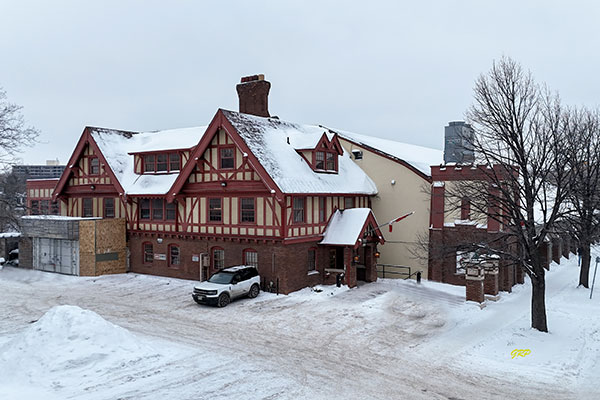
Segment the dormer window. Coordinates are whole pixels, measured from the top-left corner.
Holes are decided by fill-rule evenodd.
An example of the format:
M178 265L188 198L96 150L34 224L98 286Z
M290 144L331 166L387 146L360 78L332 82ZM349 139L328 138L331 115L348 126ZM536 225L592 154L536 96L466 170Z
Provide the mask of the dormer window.
M338 155L331 152L327 152L327 159L326 166L328 171L337 171L336 164L337 156Z
M317 151L315 155L316 160L315 163L315 169L321 170L325 169L325 152L321 151Z
M177 152L172 152L168 153L148 154L142 155L143 165L142 173L146 174L161 173L167 173L176 172L181 170L181 155Z

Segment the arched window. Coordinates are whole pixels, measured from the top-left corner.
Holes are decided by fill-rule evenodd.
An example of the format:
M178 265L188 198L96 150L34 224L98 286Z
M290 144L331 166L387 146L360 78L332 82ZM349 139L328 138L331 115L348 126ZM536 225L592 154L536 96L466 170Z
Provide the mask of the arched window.
M256 250L252 249L246 249L244 250L243 251L243 264L246 265L253 266L258 269L258 253Z
M143 263L146 264L152 264L154 258L153 247L152 243L148 242L144 242L142 245L143 255Z
M223 249L219 247L213 247L212 250L212 266L214 270L218 270L223 269L225 265L224 262L224 249Z
M180 254L180 250L179 246L175 244L171 244L170 246L169 244L169 266L172 267L179 267L181 260Z

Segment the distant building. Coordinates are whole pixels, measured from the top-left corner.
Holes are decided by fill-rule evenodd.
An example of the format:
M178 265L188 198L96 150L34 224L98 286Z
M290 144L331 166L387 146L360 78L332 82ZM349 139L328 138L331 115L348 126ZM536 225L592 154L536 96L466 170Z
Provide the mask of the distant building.
M45 165L13 165L12 170L13 174L25 179L49 179L60 178L65 168L65 165L59 165L59 160L47 160Z
M463 121L452 121L445 128L444 163L469 164L473 164L475 161L474 152L471 145L474 138L474 131L471 126Z

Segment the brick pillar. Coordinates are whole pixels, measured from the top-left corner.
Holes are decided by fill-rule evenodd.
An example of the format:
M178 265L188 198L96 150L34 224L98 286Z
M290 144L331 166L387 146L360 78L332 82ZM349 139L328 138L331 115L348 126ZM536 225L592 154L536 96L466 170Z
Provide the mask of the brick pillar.
M523 284L524 284L525 278L525 273L523 269L523 268L519 265L515 267L516 269L516 283Z
M568 236L565 235L561 237L562 239L562 256L568 259L569 258L570 250L570 241Z
M357 283L356 271L356 267L352 266L352 249L348 247L344 247L344 257L345 277L345 281L349 288L356 287Z
M467 272L465 276L466 282L466 300L481 303L483 303L485 299L484 294L484 271L482 267L474 265L467 267Z
M562 252L561 247L561 242L560 238L553 238L552 241L552 260L558 264L560 264L560 260Z
M366 278L366 282L375 282L377 279L377 270L376 266L377 260L375 257L376 248L374 246L370 246L366 249L365 254Z
M488 260L483 264L484 270L484 293L494 296L498 294L499 290L499 284L498 277L499 273L498 260Z
M514 261L501 259L499 266L499 273L498 277L499 281L499 291L512 292L512 288L514 285Z

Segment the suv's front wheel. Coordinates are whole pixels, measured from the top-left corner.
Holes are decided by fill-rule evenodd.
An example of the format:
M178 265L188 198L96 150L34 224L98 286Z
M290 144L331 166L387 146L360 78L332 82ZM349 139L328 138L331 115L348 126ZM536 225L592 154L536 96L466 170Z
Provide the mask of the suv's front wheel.
M229 294L225 293L222 293L218 298L217 306L220 307L226 307L230 302L230 298Z
M248 297L251 298L255 298L258 296L260 289L258 285L259 284L253 284L251 287L249 292L248 293Z

